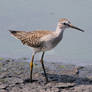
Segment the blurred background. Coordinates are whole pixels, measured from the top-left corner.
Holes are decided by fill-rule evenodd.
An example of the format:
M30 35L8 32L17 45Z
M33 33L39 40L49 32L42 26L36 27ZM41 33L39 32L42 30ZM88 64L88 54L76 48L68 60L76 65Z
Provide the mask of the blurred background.
M59 18L68 18L71 22L73 24L85 30L85 32L83 33L73 29L69 29L65 30L63 39L58 46L54 49L46 53L45 61L56 62L61 62L77 64L92 64L92 21L92 0L68 0L0 0L0 57L4 57L17 58L26 57L31 58L32 52L27 46L23 46L21 42L12 37L8 31L10 29L14 30L18 30L29 31L42 29L45 30L53 30L53 32L56 28L57 23ZM37 54L36 57L37 61L40 57L40 54Z

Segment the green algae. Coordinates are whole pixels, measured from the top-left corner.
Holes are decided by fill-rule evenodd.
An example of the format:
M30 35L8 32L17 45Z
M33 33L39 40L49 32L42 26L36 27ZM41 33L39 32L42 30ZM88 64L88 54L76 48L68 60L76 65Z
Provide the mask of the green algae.
M1 57L0 56L0 61L5 59Z
M60 68L65 68L65 66L64 65L60 65Z

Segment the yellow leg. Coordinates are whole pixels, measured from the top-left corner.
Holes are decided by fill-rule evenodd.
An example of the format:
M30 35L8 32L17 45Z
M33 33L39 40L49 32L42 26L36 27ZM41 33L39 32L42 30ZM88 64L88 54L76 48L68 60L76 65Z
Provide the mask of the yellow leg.
M46 80L46 82L48 82L48 78L45 70L43 59L45 53L43 52L40 62L41 62L44 73Z
M34 56L33 54L32 59L30 63L30 80L32 83L32 76L33 66Z

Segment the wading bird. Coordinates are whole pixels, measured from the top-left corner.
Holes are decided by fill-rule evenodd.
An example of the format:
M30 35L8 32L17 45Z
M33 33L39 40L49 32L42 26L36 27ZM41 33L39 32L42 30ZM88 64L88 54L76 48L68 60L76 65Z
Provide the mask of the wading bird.
M44 73L46 80L46 82L48 82L48 78L45 70L43 58L45 53L45 51L51 50L52 48L56 47L57 44L62 40L64 31L66 28L71 28L76 29L82 32L83 32L85 31L75 26L73 26L69 20L65 18L63 18L59 20L56 28L56 31L42 30L33 31L29 32L23 31L19 31L9 30L13 36L14 36L18 39L22 41L21 42L25 45L30 46L33 50L32 59L30 63L30 80L32 83L32 79L33 63L35 54L39 52L42 52L42 56L40 62L41 62Z

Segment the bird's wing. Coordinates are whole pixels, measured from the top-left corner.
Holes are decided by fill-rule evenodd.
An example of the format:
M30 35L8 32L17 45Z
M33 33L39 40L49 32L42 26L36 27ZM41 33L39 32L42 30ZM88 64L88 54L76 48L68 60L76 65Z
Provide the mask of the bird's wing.
M42 43L42 41L40 41L41 38L47 35L52 33L52 31L45 30L37 31L28 32L20 31L14 31L10 30L10 31L12 34L13 35L17 38L21 40L22 43L35 48L38 47L40 47Z
M34 31L32 32L27 32L26 39L22 40L23 43L28 45L29 46L37 48L35 47L41 47L42 43L42 41L40 41L41 38L51 33L51 31Z

